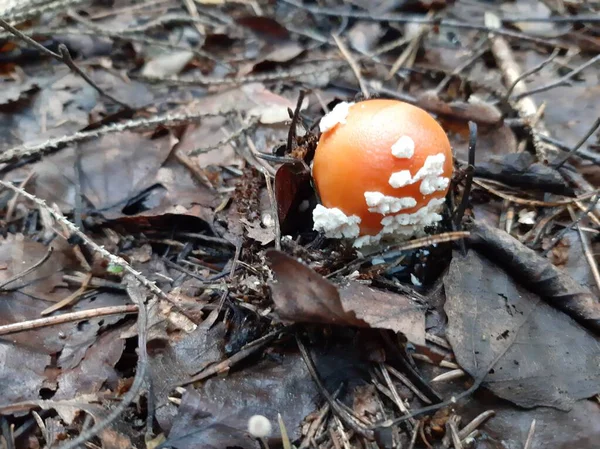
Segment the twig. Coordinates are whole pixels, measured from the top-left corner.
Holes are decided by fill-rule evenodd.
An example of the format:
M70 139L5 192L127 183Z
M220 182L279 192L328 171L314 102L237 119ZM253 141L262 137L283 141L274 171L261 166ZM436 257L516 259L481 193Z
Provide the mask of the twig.
M348 63L354 74L359 84L362 94L367 100L370 96L368 89L361 74L360 68L358 64L354 59L350 52L347 48L342 40L335 34L331 34L338 48Z
M496 34L537 43L541 45L554 47L557 44L551 42L547 39L540 38L523 33L502 28L492 28L488 26L448 19L425 18L419 15L399 14L388 13L380 15L356 11L350 11L338 8L326 8L304 4L295 0L282 0L282 1L295 7L309 12L314 15L321 15L335 17L340 17L379 22L410 23L461 29L474 30L485 32L493 32Z
M593 277L597 287L600 292L600 274L591 246L589 242L588 237L583 231L579 223L576 228L579 235L583 251ZM568 209L572 219L575 219L575 214L572 208L569 205Z
M457 416L453 414L446 423L451 437L454 449L463 449L463 445L459 436L457 426Z
M79 289L60 301L43 310L40 314L43 316L50 315L56 311L61 309L76 302L85 292L88 288L89 283L92 277L92 273L88 273L85 279L82 283Z
M177 386L185 386L205 379L214 375L228 371L235 365L249 356L256 353L259 350L279 336L286 328L276 330L257 339L247 344L239 351L230 357L219 363L211 365L196 375L182 382L177 384Z
M47 251L45 255L37 262L33 265L22 272L14 275L11 278L0 284L0 290L4 289L7 285L27 275L32 272L47 261L53 253L53 247L50 246Z
M435 382L439 383L442 382L449 382L449 381L464 377L467 374L461 369L455 369L444 373L443 373L433 378L430 382L434 383Z
M518 80L521 76L521 69L508 42L501 36L496 35L492 37L492 53L497 61L504 78L505 84L509 85L518 94L525 92L526 88L525 84ZM543 163L547 161L549 153L555 153L556 150L540 140L537 134L550 135L543 121L539 120L533 129L533 141L538 161ZM516 108L522 118L535 116L539 109L533 99L528 97L524 97L516 102ZM498 34L495 28L492 33Z
M466 177L465 186L463 190L463 193L460 204L454 213L454 223L457 229L459 229L465 212L468 205L470 193L472 186L475 167L475 158L477 139L477 127L476 123L470 121L468 122L469 130L468 166L465 173Z
M536 421L537 420L533 419L530 426L526 440L524 445L524 449L531 449L531 447L533 440L536 425Z
M138 310L138 305L131 305L105 307L68 313L55 316L26 321L18 323L9 324L0 326L0 335L6 335L38 329L46 327L59 325L71 322L87 320L97 317L122 314L135 314Z
M358 434L369 439L373 439L373 432L365 427L353 416L344 410L327 390L323 384L306 347L297 334L296 336L296 340L299 350L313 380L319 388L319 390L328 402L331 409L347 425Z
M572 147L567 145L563 142L555 138L545 135L540 134L536 136L542 140L554 146L562 151L571 151ZM597 165L600 165L600 154L592 152L582 147L577 151L577 156L581 158L592 162Z
M495 410L489 410L482 413L476 417L458 432L458 435L461 440L463 440L468 437L471 433L477 429L480 425L491 417L495 415Z
M286 153L291 153L296 147L297 128L298 124L301 124L300 115L302 106L306 92L304 90L300 90L296 106L292 114L290 126L288 131Z
M273 223L275 236L275 250L281 250L281 231L280 226L276 199L271 178L266 171L263 172L270 202L272 219L273 219Z
M292 70L230 78L220 78L201 76L186 78L176 76L160 77L136 75L131 77L152 83L163 83L173 85L194 86L199 85L203 86L238 85L259 82L281 81L290 79L295 81L299 78L330 72L337 72L343 67L339 64L329 63L318 65L312 64Z
M0 185L13 191L18 193L33 202L44 210L58 222L59 222L73 234L79 237L82 242L90 249L109 261L111 264L123 267L124 271L130 274L139 282L160 298L165 300L175 307L178 312L187 317L191 322L195 324L193 320L165 293L157 286L155 282L149 280L140 272L136 270L126 261L122 258L111 253L103 247L98 245L68 220L59 212L48 206L46 202L18 187L14 186L6 181L0 180Z
M412 66L414 63L414 57L426 33L430 30L430 26L424 24L420 25L416 35L411 40L406 48L402 52L393 64L387 74L386 79L390 79L395 76L399 69L408 65ZM427 16L429 19L433 14L433 9ZM409 60L410 64L406 64Z
M220 149L225 145L237 139L257 125L259 119L251 119L245 124L241 126L237 129L215 144L208 147L201 147L194 149L190 150L187 154L187 156L196 156L205 153Z
M586 68L600 61L600 54L574 69L566 75L548 84L540 86L530 90L522 92L515 96L514 100L518 101L522 98L538 93L549 90L556 87L562 86L567 84L569 80Z
M21 159L33 156L41 156L62 148L65 146L104 136L108 134L117 133L132 130L148 129L158 125L173 126L199 120L207 117L222 116L227 114L227 112L215 113L198 112L194 113L168 113L149 118L136 119L114 124L107 125L93 130L78 132L74 134L53 139L47 141L39 144L29 146L26 144L22 146L11 148L0 154L0 163L6 163L15 162Z
M403 374L391 366L386 364L385 366L390 373L400 381L408 388L422 401L426 404L430 404L433 402L423 393Z
M490 180L483 181L482 179L474 179L473 182L480 187L493 194L501 198L508 200L517 204L533 207L553 207L564 206L575 203L577 201L587 199L599 193L598 191L594 191L583 194L578 197L555 201L545 201L525 199L501 192L490 185Z
M60 44L59 47L60 54L55 53L37 42L0 18L0 27L4 28L7 31L19 38L24 42L37 49L43 53L54 58L63 63L72 71L76 73L80 76L93 88L102 96L126 109L131 110L132 108L126 104L118 100L105 92L84 72L75 64L67 48L64 44Z
M598 117L585 135L581 139L565 156L557 158L559 161L553 163L555 169L562 167L567 160L578 152L579 149L584 145L588 138L592 136L600 126L600 117Z
M193 0L182 0L188 12L192 18L196 19L200 17L196 5ZM193 24L195 28L200 36L204 36L206 34L204 29L202 25L198 22L194 22Z
M60 446L59 449L75 449L95 436L104 429L114 422L140 394L145 381L148 366L147 343L147 331L148 321L147 312L144 300L145 294L144 290L135 276L130 276L126 281L128 286L127 290L130 298L138 307L137 327L138 335L138 349L137 347L138 358L135 375L129 391L121 398L121 402L103 419L90 428L84 431L77 437Z
M408 414L409 411L404 403L400 397L387 369L386 370L386 366L382 361L379 364L380 371L392 395L393 401L399 409L403 414ZM415 419L409 419L409 423L413 426L417 425Z
M597 203L600 199L597 191L593 196L587 209L580 214L577 218L573 220L571 224L567 226L555 235L549 244L547 249L543 253L544 256L547 256L551 250L555 247L557 243L561 241L562 239L568 232L579 224L581 220L587 216L589 212L596 208Z
M524 79L540 71L556 58L560 51L556 48L549 57L531 69L523 73L517 77L509 87L503 101L508 102L513 91L517 84Z
M486 52L488 51L488 47L486 45L489 40L487 36L486 36L477 43L474 47L472 51L472 55L463 62L456 67L452 72L447 74L438 85L435 89L434 92L438 95L445 89L447 85L452 79L454 77L460 74L464 70L470 66Z
M422 421L417 421L417 423L414 429L413 430L410 442L408 449L414 449L415 443L416 445L416 440L419 433L419 431L422 425Z

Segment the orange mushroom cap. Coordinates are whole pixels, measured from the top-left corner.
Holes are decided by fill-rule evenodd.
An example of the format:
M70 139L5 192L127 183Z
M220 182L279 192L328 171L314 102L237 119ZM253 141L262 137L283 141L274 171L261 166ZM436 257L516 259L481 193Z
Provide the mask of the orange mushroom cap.
M415 235L426 226L442 220L438 213L448 189L453 169L451 145L443 129L429 113L415 106L397 100L376 99L353 103L341 103L322 119L320 125L322 133L316 150L313 165L313 178L322 202L313 213L316 228L330 237L347 237L370 236L362 239L357 246L369 241L376 241L387 235L402 234L406 236Z

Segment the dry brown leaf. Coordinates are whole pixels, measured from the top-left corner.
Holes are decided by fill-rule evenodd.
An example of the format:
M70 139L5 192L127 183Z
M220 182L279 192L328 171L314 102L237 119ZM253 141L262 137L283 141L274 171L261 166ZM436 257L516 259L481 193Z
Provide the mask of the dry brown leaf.
M309 322L388 329L405 334L409 340L417 344L424 344L425 320L424 309L408 297L389 292L383 292L356 282L350 281L339 288L299 261L279 251L269 250L266 255L274 274L275 281L271 283L272 296L281 319L299 322Z

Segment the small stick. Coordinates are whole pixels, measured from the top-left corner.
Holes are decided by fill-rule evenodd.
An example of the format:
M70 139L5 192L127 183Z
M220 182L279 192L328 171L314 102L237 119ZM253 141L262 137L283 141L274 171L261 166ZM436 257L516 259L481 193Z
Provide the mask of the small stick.
M556 58L561 50L555 48L550 56L534 67L518 76L512 83L508 89L504 99L505 102L508 102L513 91L515 87L519 82L528 77L540 71Z
M368 89L361 74L360 68L343 42L336 34L331 34L338 48L350 66L358 82L363 95L365 98L369 98L370 96Z
M466 170L466 180L461 201L454 215L454 223L457 229L460 227L462 220L468 204L470 192L472 187L474 170L475 168L475 156L477 140L477 124L469 120L468 124L469 128L469 147L468 166Z
M86 74L74 63L67 47L63 43L58 46L60 54L55 53L37 42L0 18L0 26L7 31L19 38L24 42L37 49L43 53L54 58L63 63L71 70L80 76L93 88L101 95L118 105L128 110L133 109L126 104L121 102L105 92Z
M0 179L0 185L13 191L18 193L33 202L39 207L46 211L59 223L66 227L72 234L77 235L86 246L106 259L112 264L120 266L140 283L160 298L165 300L175 307L176 310L187 318L193 323L196 324L179 305L173 302L171 298L157 286L155 282L149 280L140 272L136 270L124 259L109 252L104 247L97 244L81 231L72 223L68 220L59 212L48 206L46 202L18 187L14 186L8 182Z
M396 388L384 363L379 363L379 367L385 381L392 395L393 399L395 403L403 414L409 414L409 411L406 406L402 400L399 396ZM407 420L414 426L416 425L416 420L412 419Z
M561 86L569 84L568 81L583 70L592 65L600 61L600 53L585 63L579 66L570 72L566 75L558 79L551 83L526 91L524 91L515 96L513 99L517 101L527 96L542 92Z
M466 438L474 431L484 422L491 417L495 415L495 410L489 410L482 413L476 417L458 432L458 435L461 440L464 440Z
M531 423L527 438L524 445L524 449L530 449L532 444L536 425L536 421L534 418Z
M187 123L191 121L197 121L207 117L222 116L227 113L215 113L197 112L195 113L165 113L148 119L144 118L130 120L120 123L111 124L92 130L79 132L54 139L50 139L42 143L34 145L27 145L27 144L9 149L0 154L0 163L8 163L15 162L28 157L35 156L39 156L50 153L66 146L110 134L133 130L146 129L151 128L157 125L174 126Z
M46 327L59 325L71 322L86 320L93 318L110 315L127 314L134 314L138 312L138 305L128 304L130 305L105 307L63 314L56 316L43 318L5 325L0 326L0 335L6 335L38 329Z
M460 438L459 438L457 426L456 421L456 416L452 416L447 422L447 426L450 431L450 433L453 445L455 449L463 449L463 446Z
M559 156L559 161L553 163L555 169L559 169L569 158L576 154L579 149L584 145L588 138L592 136L600 126L600 117L598 117L588 131L580 140L566 155L561 158Z
M461 369L455 369L439 375L430 380L432 381L430 382L446 382L460 378L464 377L467 374Z
M414 449L415 443L416 445L416 440L419 433L419 431L422 425L422 421L417 421L417 423L413 431L408 449Z
M49 247L45 255L37 262L33 265L22 272L12 276L11 278L0 284L0 290L2 290L9 284L27 275L32 272L47 261L53 253L53 247Z
M579 235L584 254L585 256L597 287L600 292L600 273L593 253L587 235L586 236L582 229L578 224L576 228ZM572 207L568 207L569 212L575 220L575 214Z
M456 67L452 72L447 74L438 85L435 89L434 92L438 95L444 90L453 77L458 75L464 70L470 66L480 57L486 52L488 51L488 47L486 45L488 41L488 37L486 36L477 43L474 47L472 51L472 55L463 62Z
M577 197L569 199L554 201L549 201L531 200L525 199L501 192L489 185L490 180L484 181L480 179L474 179L473 182L487 191L501 198L508 200L517 204L534 207L553 207L564 206L575 203L577 201L588 199L598 194L599 191L588 192Z
M281 231L280 226L277 206L277 202L275 196L272 183L270 177L266 171L263 172L265 179L266 185L271 207L271 211L273 222L275 234L275 250L281 250Z

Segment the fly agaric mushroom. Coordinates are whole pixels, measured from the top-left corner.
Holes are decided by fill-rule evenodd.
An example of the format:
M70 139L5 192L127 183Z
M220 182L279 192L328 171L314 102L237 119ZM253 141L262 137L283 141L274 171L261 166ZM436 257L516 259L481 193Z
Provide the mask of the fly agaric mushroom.
M314 229L323 232L328 238L355 238L354 247L376 244L382 239L404 239L424 234L424 228L442 220L440 212L453 170L452 152L449 140L441 126L424 109L396 100L375 99L354 103L340 103L320 121L321 136L316 149L313 164L313 178L322 203L313 210Z

